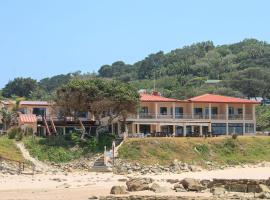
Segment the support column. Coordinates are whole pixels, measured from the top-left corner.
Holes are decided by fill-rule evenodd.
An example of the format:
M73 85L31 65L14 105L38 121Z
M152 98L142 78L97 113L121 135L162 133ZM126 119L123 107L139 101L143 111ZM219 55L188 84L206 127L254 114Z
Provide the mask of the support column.
M229 119L229 107L227 103L225 109L227 110L225 111L226 115L226 121L230 120Z
M66 133L66 130L64 126L62 129L63 129L63 135L67 134Z
M212 117L212 104L210 102L208 107L209 111L209 118L211 121Z
M111 127L111 134L114 134L114 124L112 122Z
M155 117L157 120L158 116L158 107L156 102L155 104Z
M183 127L183 136L186 137L186 124L184 122Z
M136 128L136 124L134 123L132 123L132 134L133 134L137 131L135 130Z
M202 127L204 126L200 125L200 136L204 135L203 134L203 128Z
M191 118L194 119L194 105L195 104L191 103Z
M173 104L173 109L172 116L173 114L173 119L175 119L175 101Z
M256 134L256 105L254 104L252 108L252 117L254 125L254 134Z
M243 134L244 136L246 132L245 128L245 124L246 116L245 104L242 105L242 109L243 115L242 113L243 119Z
M117 123L118 135L121 134L121 124L119 122Z
M176 127L177 126L173 125L173 136L177 135L176 134Z
M191 129L192 135L194 132L194 127L195 126L191 125Z
M157 123L156 126L156 131L159 132L160 132L160 124Z
M208 125L208 131L210 134L211 136L212 134L212 127L210 122Z
M140 124L136 124L136 133L138 134L140 131Z
M226 135L229 135L229 130L228 121L226 124Z

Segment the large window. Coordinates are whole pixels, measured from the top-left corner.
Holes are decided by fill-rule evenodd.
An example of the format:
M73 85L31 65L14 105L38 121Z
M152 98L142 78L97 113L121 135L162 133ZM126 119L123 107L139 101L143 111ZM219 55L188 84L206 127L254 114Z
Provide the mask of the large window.
M37 116L46 116L46 108L33 108L33 110L32 114L36 115Z
M198 115L203 113L203 109L201 108L194 108L194 114Z
M212 134L215 135L225 135L226 133L226 123L213 123L212 126Z
M254 124L250 123L246 123L245 126L245 133L255 133L254 126Z
M182 118L183 116L183 107L175 107L175 117L178 118Z
M213 115L217 115L218 113L218 108L216 107L212 107L211 110L212 110L211 113Z
M243 124L241 123L229 123L228 127L229 125L229 134L237 134L242 135L243 133Z
M141 113L147 114L148 112L148 107L141 107Z
M229 115L234 115L234 107L229 107Z
M167 115L167 107L160 107L160 114L163 115Z

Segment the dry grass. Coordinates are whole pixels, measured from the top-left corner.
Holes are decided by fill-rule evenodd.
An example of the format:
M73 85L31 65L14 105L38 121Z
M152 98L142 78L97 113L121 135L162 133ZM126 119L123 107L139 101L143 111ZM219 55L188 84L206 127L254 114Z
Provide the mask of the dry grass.
M14 142L15 141L7 138L8 137L3 136L1 137L0 138L0 156L6 158L18 161L24 161L24 159L20 151L16 146Z
M155 138L133 139L128 139L119 150L120 157L129 161L139 162L145 164L153 164L158 163L164 165L168 165L175 159L192 164L198 164L205 166L206 161L211 161L221 165L228 164L253 163L263 161L270 161L270 137L258 136L253 137L243 136L235 140L230 137L202 138Z

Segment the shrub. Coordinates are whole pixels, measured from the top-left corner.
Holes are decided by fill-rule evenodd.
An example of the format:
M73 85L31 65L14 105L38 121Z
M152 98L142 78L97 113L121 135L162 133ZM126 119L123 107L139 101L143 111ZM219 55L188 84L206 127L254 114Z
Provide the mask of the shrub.
M13 127L15 128L11 128L8 132L8 138L11 139L15 139L16 135L20 133L22 133L22 132L21 128L17 127Z
M88 140L87 141L87 147L89 150L93 152L94 151L96 151L97 147L97 139L96 138L92 138Z
M23 133L20 131L16 133L15 140L17 141L21 141L23 137Z
M232 139L237 139L238 135L237 134L233 134L232 137Z
M101 133L103 134L99 134L98 139L98 148L99 150L103 150L104 148L105 145L108 149L109 148L112 146L112 143L115 138L115 136L111 134L107 133Z
M72 133L71 136L71 141L75 143L73 144L75 144L79 145L81 142L80 136L76 133Z

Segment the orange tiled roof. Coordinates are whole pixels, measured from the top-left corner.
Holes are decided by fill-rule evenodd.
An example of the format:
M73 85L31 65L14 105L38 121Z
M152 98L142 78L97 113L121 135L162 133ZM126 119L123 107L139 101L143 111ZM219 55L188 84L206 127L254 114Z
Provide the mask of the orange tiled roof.
M240 98L225 96L210 94L205 94L200 96L199 96L188 99L188 101L193 102L210 103L242 103L255 104L259 104L259 102L257 101L251 100Z
M30 114L20 114L19 117L21 123L36 123L37 122L37 118L36 115Z
M176 99L163 97L157 94L151 94L141 93L140 96L140 101L145 102L181 102L183 101L179 100Z

